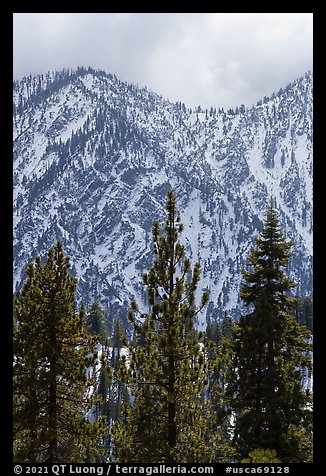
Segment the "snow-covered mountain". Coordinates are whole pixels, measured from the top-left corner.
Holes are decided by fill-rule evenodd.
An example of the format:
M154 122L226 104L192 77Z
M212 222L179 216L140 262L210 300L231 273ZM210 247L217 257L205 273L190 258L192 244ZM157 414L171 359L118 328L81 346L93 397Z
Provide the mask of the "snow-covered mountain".
M14 83L14 280L17 287L21 285L26 264L39 254L43 257L59 238L73 263L73 271L79 280L78 301L88 305L96 295L111 314L119 313L124 316L132 296L145 303L146 296L141 277L152 263L151 226L154 219L164 220L165 194L170 187L175 192L185 228L183 238L192 262L199 260L202 268L201 288L210 289L210 305L200 318L202 324L207 316L220 318L226 309L236 316L240 310L239 291L242 279L240 271L245 265L253 240L259 233L269 198L275 197L285 235L294 242L289 270L291 278L300 284L295 292L303 296L312 295L312 73L308 73L250 108L240 105L234 110L190 110L182 102L172 103L147 89L120 81L116 76L88 68L79 68L75 71L67 70L26 77Z

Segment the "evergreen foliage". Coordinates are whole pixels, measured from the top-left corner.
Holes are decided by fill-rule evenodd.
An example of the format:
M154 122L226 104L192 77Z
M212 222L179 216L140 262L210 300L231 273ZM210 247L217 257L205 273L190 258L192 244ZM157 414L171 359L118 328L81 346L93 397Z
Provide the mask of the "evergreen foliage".
M280 229L277 213L271 202L267 211L266 218L260 237L256 238L256 248L252 249L248 262L252 271L243 271L244 281L240 295L251 312L241 317L234 329L233 337L229 339L228 348L227 392L229 403L235 417L234 440L240 458L244 458L255 449L275 450L282 462L308 462L311 456L311 400L309 392L303 388L302 378L307 369L311 368L310 345L310 333L306 327L300 326L293 315L295 298L289 297L289 292L296 284L286 277L284 269L288 265L292 243L286 240ZM304 434L305 446L301 443ZM310 451L308 442L310 438Z
M121 317L119 315L114 318L112 333L110 341L111 345L111 367L114 371L118 371L121 362L122 352L123 347L126 345L127 341ZM124 382L118 381L112 381L112 394L111 413L112 421L116 421L120 416L122 403L126 394L126 386Z
M208 292L203 292L199 306L195 300L201 272L200 264L191 265L180 239L183 230L173 192L169 190L166 200L166 219L163 228L154 220L152 234L155 258L150 270L143 277L149 311L143 314L136 302L132 302L128 317L134 332L131 342L127 343L122 319L118 314L108 328L108 319L96 298L87 310L76 311L76 279L70 273L70 259L65 256L60 242L50 249L44 265L39 257L27 267L26 280L21 290L14 295L13 323L14 343L14 461L20 463L105 462L109 457L120 463L199 463L220 462L273 463L312 462L312 394L302 383L311 377L312 327L313 306L310 298L291 297L291 290L297 285L285 275L292 243L284 238L274 204L270 202L262 230L248 259L249 270L242 271L244 279L240 294L249 311L234 323L228 313L220 309L221 320L208 321L206 334L196 331L195 318L208 303Z
M120 356L120 354L121 350L126 343L126 337L124 328L123 323L121 318L118 314L114 319L112 329L112 333L110 339L110 345L112 348L112 365L114 368L114 363L115 357Z
M236 450L232 443L232 430L229 419L229 409L227 400L225 394L225 389L227 385L226 377L227 361L223 356L224 348L224 339L231 339L233 326L230 316L225 311L221 324L217 322L212 323L208 323L205 336L206 341L213 343L208 349L208 359L212 360L215 364L208 377L208 384L207 395L211 402L214 411L218 420L219 425L216 431L219 438L219 443L216 455L216 461L221 462L233 462L236 456Z
M297 296L297 300L295 306L295 315L297 320L300 325L306 326L309 331L313 332L313 303L311 299L312 298L307 297L303 299Z
M255 449L249 453L249 457L242 460L241 462L244 463L281 463L281 460L278 458L275 450L263 449Z
M86 326L89 334L94 336L98 336L100 342L103 346L107 345L108 337L107 318L99 303L98 299L95 299L89 308L87 313Z
M116 316L113 322L112 331L110 338L105 334L104 344L100 345L102 354L101 358L100 367L97 378L97 387L96 391L98 398L94 411L96 420L102 419L100 417L105 417L108 430L112 425L120 416L122 403L126 395L126 387L124 383L114 380L112 377L113 371L119 370L121 353L126 341L122 320L120 316ZM104 441L104 446L106 450L106 458L112 451L112 438L109 430Z
M87 422L87 413L92 407L90 369L95 359L94 348L97 340L89 335L85 328L85 313L83 308L78 314L75 310L76 279L69 274L70 264L69 256L65 258L61 243L57 242L55 246L49 250L47 259L44 265L39 257L27 267L27 277L22 289L14 298L14 313L17 324L14 331L14 460L18 462L46 463L90 461L97 457L99 442L103 434L102 421L92 425Z
M153 225L152 231L155 259L149 273L144 275L143 280L147 290L150 313L142 314L134 301L129 316L137 336L141 337L141 342L128 345L129 355L118 375L128 386L133 401L124 405L122 417L113 428L115 458L119 462L147 462L152 463L207 462L214 461L216 452L216 436L213 431L216 427L216 419L209 401L203 398L207 382L208 368L207 349L201 343L202 336L194 329L194 318L207 303L208 299L207 291L203 293L199 307L195 306L195 294L200 277L200 266L197 262L192 269L179 238L183 228L178 215L175 195L169 190L166 203L167 217L163 231L156 220Z

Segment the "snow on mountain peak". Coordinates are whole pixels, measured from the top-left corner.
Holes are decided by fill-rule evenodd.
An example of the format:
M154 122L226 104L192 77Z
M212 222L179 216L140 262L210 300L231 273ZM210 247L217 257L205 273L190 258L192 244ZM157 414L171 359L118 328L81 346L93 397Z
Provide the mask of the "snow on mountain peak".
M210 289L210 302L206 314L207 318L220 318L226 309L236 317L241 307L239 296L241 273L253 243L253 237L258 235L270 195L275 197L284 232L294 243L289 271L291 278L300 283L296 291L303 296L312 294L312 72L307 74L250 108L239 107L228 111L212 109L188 109L182 102L172 103L146 89L121 81L113 75L86 67L27 77L14 83L14 274L16 287L22 283L26 264L38 254L44 256L49 247L60 239L73 264L73 271L79 279L78 300L88 305L96 295L109 312L125 315L131 297L135 296L146 308L146 294L140 277L151 265L151 226L154 219L164 220L164 196L171 186L176 194L184 228L183 239L192 262L199 260L203 269L200 289ZM199 324L206 322L204 313Z

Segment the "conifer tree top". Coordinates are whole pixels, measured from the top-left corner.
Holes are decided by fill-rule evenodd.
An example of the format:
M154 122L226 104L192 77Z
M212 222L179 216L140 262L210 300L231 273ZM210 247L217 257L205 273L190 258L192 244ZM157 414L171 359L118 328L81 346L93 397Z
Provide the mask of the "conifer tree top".
M293 244L291 241L287 241L281 229L277 212L271 199L266 213L266 217L263 223L263 228L259 236L255 238L256 248L252 248L247 263L253 271L242 270L242 274L246 281L242 286L240 295L247 305L255 301L263 288L266 292L266 284L273 290L273 295L283 295L288 290L298 285L286 277L284 269L288 264L291 254L289 251Z

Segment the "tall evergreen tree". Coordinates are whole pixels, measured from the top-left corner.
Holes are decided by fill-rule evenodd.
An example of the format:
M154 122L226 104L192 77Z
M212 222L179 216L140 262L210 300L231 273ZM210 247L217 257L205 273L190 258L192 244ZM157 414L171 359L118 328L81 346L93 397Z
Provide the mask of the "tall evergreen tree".
M231 318L229 314L225 311L223 317L221 325L221 333L223 337L230 337L232 334L233 323Z
M95 335L99 336L100 342L103 346L107 345L108 336L108 332L107 319L105 314L99 303L98 299L94 299L91 305L88 309L86 321L86 325L87 329L91 335Z
M127 342L125 332L123 325L122 320L118 314L114 319L112 328L112 332L110 340L110 346L112 349L111 360L111 364L113 368L117 367L116 363L117 364L120 359L121 350Z
M108 430L113 422L119 418L121 411L121 407L125 393L125 384L112 379L112 371L119 369L120 363L120 356L123 347L126 342L126 338L122 322L120 316L116 316L113 322L111 338L107 338L107 332L101 332L101 325L102 319L98 319L104 315L97 302L93 314L94 318L88 322L96 325L89 329L98 334L102 334L102 345L100 346L101 358L97 374L96 403L92 413L95 420L105 417ZM112 453L112 438L109 431L103 441L103 445L106 449L106 453L105 458Z
M218 447L216 453L216 462L229 462L233 460L235 450L232 445L230 433L229 414L225 397L225 380L224 382L225 370L223 367L223 358L220 357L223 339L226 336L230 337L232 328L229 316L225 312L221 325L217 322L209 322L206 328L205 339L208 344L207 358L214 363L208 376L208 381L206 397L210 399L212 407L217 419L218 425L215 432L218 436Z
M86 454L96 454L98 441L102 433L102 422L92 425L87 422L86 413L91 407L90 390L92 382L88 380L89 368L93 362L93 352L96 341L85 330L85 312L76 313L75 308L76 279L69 274L70 264L69 257L64 256L62 245L59 241L49 252L44 266L39 256L27 269L27 278L21 290L14 300L14 312L17 322L14 332L14 453L15 461L24 462L86 462Z
M111 351L111 366L113 370L117 371L120 366L123 349L127 345L127 340L124 329L121 317L118 314L113 321L113 326L112 333L110 341ZM117 381L113 381L111 387L111 412L112 422L118 419L121 412L121 408L124 396L126 393L126 386L123 382Z
M296 318L299 324L300 324L307 327L312 333L313 331L313 303L310 297L301 298L298 295L295 308L295 312Z
M257 449L274 450L283 462L304 462L309 461L311 451L305 447L311 436L311 421L310 396L303 387L302 376L305 370L311 366L310 355L311 346L309 342L310 334L307 328L300 326L293 315L294 298L289 297L289 291L297 285L286 277L284 268L288 265L292 243L286 240L280 228L276 210L271 202L269 206L261 235L255 241L257 247L252 249L248 262L251 271L243 271L244 281L241 291L241 297L251 312L241 317L234 329L234 334L229 346L230 355L227 391L231 407L235 416L234 439L240 458L248 457L249 453Z
M183 229L178 213L174 194L171 190L167 196L166 206L167 216L163 231L156 220L153 225L152 232L154 246L155 260L148 274L144 274L144 283L147 288L150 313L142 314L134 301L128 317L134 326L135 332L141 339L141 344L128 345L129 357L124 367L120 367L120 376L130 389L133 400L132 404L124 406L122 418L113 429L115 455L117 462L149 462L153 463L166 462L204 462L215 461L215 436L212 431L216 426L212 410L208 401L204 402L202 397L207 383L207 360L206 349L199 343L202 337L194 330L194 318L207 303L208 299L207 291L203 293L199 307L195 306L195 294L200 277L200 266L197 262L192 270L179 237Z

